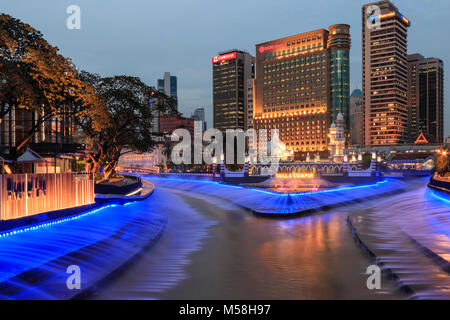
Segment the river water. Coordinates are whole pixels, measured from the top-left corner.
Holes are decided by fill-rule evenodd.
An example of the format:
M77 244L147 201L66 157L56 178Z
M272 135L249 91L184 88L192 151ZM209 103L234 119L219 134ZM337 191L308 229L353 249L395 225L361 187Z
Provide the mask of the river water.
M410 297L399 291L393 281L383 277L381 290L368 290L366 283L367 279L366 268L373 263L355 244L346 221L348 214L383 211L391 204L401 211L400 199L407 210L411 210L411 203L421 203L434 201L426 195L425 178L410 182L410 190L416 196L405 201L405 195L390 195L383 198L354 204L334 210L290 220L275 220L259 218L224 200L204 196L195 192L179 191L175 188L166 188L157 180L153 181L156 186L155 194L147 200L148 204L165 203L164 212L168 218L167 228L159 242L142 256L125 274L97 292L92 298L97 299L405 299Z

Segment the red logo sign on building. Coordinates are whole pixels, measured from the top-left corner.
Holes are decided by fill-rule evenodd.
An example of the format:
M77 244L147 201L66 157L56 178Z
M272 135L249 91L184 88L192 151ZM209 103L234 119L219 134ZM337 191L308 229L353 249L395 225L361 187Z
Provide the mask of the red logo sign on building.
M284 45L282 44L278 44L274 45L266 46L265 47L263 46L259 47L259 52L262 53L268 50L270 50L282 47Z
M216 63L223 61L225 61L235 59L237 58L237 52L231 52L233 53L229 53L222 55L216 56L212 58L212 62L213 64Z

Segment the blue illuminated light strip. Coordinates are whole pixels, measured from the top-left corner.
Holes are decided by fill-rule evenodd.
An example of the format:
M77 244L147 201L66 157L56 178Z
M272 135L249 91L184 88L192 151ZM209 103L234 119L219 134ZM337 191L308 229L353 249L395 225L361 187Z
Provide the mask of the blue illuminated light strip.
M307 195L324 193L328 193L342 191L358 189L373 187L376 187L387 182L388 181L386 178L385 180L377 182L378 183L367 185L360 185L348 187L335 188L333 189L319 191L302 193L293 193L290 195L296 195L294 196L301 195Z
M0 238L2 238L14 235L47 227L55 225L74 220L96 213L97 213L102 210L109 207L113 207L117 206L116 204L112 204L110 205L104 206L84 213L66 218L63 218L44 223L39 224L27 227L18 228L10 230L6 232L0 233Z
M380 185L388 182L388 179L385 179L374 184L366 185L361 185L349 187L336 188L328 190L324 190L311 192L293 193L281 193L273 191L268 191L255 188L250 188L246 187L245 189L247 189L262 193L280 196L285 196L289 195L296 196L317 194L326 193L358 189L373 187L376 187ZM150 179L155 179L175 181L192 182L200 182L218 185L224 187L244 189L244 187L240 186L228 185L220 183L215 181L202 180L190 179L173 178L153 177L149 178Z
M442 196L437 194L438 192L439 191L429 190L431 191L431 195L436 198L448 204L450 204L450 198L447 198L443 196L443 193Z
M229 188L240 189L246 189L253 190L257 192L264 193L272 195L282 195L284 194L273 191L269 191L253 188L245 187L234 185L223 184L216 181L203 180L197 179L191 179L175 178L155 177L144 177L144 179L150 179L167 180L172 181L193 182L199 182L217 185L218 186Z

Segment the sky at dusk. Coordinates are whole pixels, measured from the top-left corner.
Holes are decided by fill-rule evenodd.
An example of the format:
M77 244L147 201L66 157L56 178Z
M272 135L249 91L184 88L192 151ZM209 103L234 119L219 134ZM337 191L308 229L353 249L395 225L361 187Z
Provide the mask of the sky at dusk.
M50 43L60 48L62 54L73 59L78 68L108 76L125 74L139 77L149 85L156 86L156 81L166 70L178 77L179 109L188 117L196 107L204 107L207 113L208 126L212 126L212 74L211 57L222 51L235 48L255 54L255 44L322 28L327 28L332 24L345 23L351 25L352 48L351 53L351 89L361 88L361 6L369 1L353 0L229 0L225 1L205 0L69 0L41 0L37 1L23 0L2 0L0 11L20 19L41 31ZM394 3L411 22L408 35L408 53L420 53L426 57L439 57L445 62L445 136L450 135L450 108L447 103L450 92L449 76L450 46L447 36L450 25L450 0L395 0ZM73 4L81 7L81 30L70 30L66 27L67 7Z

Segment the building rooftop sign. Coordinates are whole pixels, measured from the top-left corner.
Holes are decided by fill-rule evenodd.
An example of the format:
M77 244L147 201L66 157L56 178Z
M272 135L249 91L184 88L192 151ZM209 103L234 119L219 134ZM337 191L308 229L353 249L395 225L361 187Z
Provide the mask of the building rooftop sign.
M259 52L262 53L266 51L271 50L278 48L283 47L283 44L274 44L276 45L263 46L259 47Z
M409 19L408 19L398 11L393 11L383 14L378 15L380 16L371 16L367 19L372 20L383 19L390 18L396 16L405 23L409 26L410 26L410 22Z
M232 52L230 53L229 53L213 57L212 60L213 65L215 63L216 63L229 60L236 59L237 57L237 52Z

